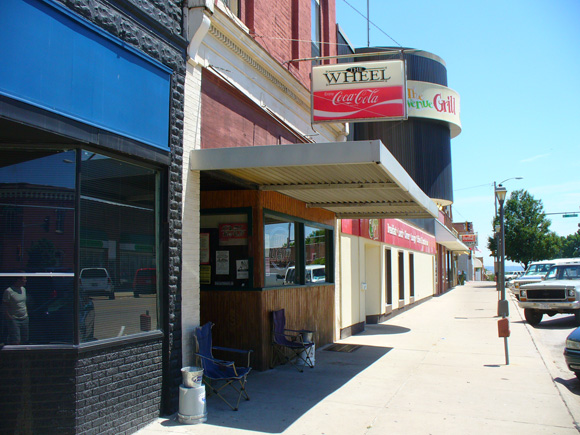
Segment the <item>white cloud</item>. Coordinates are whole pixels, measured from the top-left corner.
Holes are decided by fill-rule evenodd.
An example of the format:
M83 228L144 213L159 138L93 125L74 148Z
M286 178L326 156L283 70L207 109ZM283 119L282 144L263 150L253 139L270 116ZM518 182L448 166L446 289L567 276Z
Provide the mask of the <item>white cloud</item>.
M530 157L526 159L520 160L520 163L528 163L537 160L542 159L546 157L550 156L550 153L546 153L548 154L542 154Z

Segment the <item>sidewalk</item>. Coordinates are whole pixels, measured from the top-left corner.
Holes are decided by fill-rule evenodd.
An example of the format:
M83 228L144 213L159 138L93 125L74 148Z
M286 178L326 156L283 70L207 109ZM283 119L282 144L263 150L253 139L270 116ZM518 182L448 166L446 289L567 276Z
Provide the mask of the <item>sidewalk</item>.
M381 434L577 434L578 406L579 398L559 388L551 376L549 360L533 339L533 330L522 320L520 311L510 297L511 336L508 340L510 366L505 365L504 341L497 335L497 293L492 282L470 282L441 296L425 302L379 325L367 325L365 332L340 342L361 346L350 353L316 349L316 368L301 373L286 365L264 372L252 372L247 383L251 401L241 402L239 412L232 411L216 397L207 398L208 418L205 424L181 425L173 417L160 419L138 432L139 435L184 434L216 435L257 433L297 435L324 434L332 435Z

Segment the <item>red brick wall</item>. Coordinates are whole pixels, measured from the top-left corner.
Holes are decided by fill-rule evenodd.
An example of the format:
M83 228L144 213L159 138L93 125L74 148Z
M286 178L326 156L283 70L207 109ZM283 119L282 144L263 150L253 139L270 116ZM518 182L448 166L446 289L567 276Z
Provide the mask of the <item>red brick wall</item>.
M244 22L250 29L256 40L274 58L281 63L287 62L292 59L306 58L311 57L311 0L242 0L241 15ZM324 42L322 52L323 56L331 56L336 55L336 19L335 0L320 0L322 19L322 37ZM310 80L311 62L304 61L286 64L289 70L306 88L310 89Z
M258 106L227 83L217 77L204 68L202 80L201 148L218 148L284 144L302 142L287 129L275 121Z

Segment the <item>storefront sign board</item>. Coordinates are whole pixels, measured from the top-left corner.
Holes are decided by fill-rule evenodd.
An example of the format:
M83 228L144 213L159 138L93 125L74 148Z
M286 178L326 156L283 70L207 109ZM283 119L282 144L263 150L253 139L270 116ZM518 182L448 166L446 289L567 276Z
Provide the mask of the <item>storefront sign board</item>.
M328 122L395 120L407 119L406 103L406 77L405 62L400 60L347 63L317 66L312 68L312 119L313 123Z
M451 138L456 137L461 131L460 108L460 98L457 92L449 88L433 83L409 80L407 83L407 109L409 117L416 117L432 119L446 122L450 124Z

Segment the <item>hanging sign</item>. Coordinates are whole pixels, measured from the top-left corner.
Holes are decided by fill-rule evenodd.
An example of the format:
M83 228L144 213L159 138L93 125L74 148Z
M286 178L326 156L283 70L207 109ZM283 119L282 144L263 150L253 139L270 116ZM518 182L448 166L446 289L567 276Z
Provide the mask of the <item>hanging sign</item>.
M452 139L461 133L460 108L460 97L458 93L452 89L437 84L425 82L409 80L407 83L407 109L409 117L415 117L433 119L443 121L449 124Z
M406 90L406 77L405 62L401 59L384 61L345 63L312 67L312 123L329 122L335 122L393 120L407 119Z

